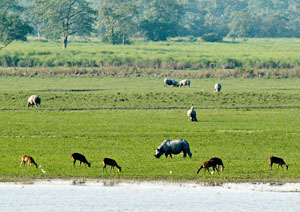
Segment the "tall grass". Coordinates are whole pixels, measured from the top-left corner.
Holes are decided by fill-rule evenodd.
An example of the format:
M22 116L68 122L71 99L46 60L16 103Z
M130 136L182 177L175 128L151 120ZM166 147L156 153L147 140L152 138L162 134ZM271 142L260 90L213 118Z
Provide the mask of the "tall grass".
M66 76L73 77L115 77L119 78L126 77L162 77L185 78L229 78L256 78L273 79L296 78L300 78L300 69L252 69L246 68L224 69L216 69L210 70L206 69L196 70L171 70L152 68L142 68L130 67L109 67L93 68L71 67L36 67L32 68L16 67L0 67L0 76L36 77L62 77Z
M138 43L131 45L112 45L95 42L85 43L74 42L66 49L61 49L61 43L32 41L26 42L15 42L0 52L0 66L5 67L82 67L88 68L119 67L133 67L136 69L161 69L184 70L215 69L234 69L239 68L240 70L263 69L297 69L300 65L300 60L297 54L300 48L299 44L300 39L251 39L247 40L240 40L232 42L215 43L195 42L158 42Z

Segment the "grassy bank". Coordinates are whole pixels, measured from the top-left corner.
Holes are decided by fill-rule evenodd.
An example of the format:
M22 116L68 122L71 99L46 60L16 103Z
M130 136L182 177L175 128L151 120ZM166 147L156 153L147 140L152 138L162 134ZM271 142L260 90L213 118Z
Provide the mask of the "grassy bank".
M240 69L237 71L251 71L250 75L256 72L256 70L269 69L275 70L280 69L286 70L293 69L298 69L300 65L300 60L298 56L300 39L252 39L244 40L227 41L222 43L190 42L145 42L136 43L132 45L112 45L95 42L82 43L78 42L71 43L67 49L62 50L60 42L50 42L32 40L28 42L15 42L0 52L0 66L5 67L85 67L83 68L127 67L141 70L146 69L181 70L218 69L222 70L233 69ZM299 78L299 72L295 75ZM224 72L222 75L227 76Z
M30 77L0 77L0 127L1 131L0 142L0 181L9 181L40 178L73 178L71 177L158 180L234 181L239 182L251 181L272 182L300 182L299 146L300 125L299 101L299 79L230 79L222 80L223 90L218 94L213 92L214 79L192 79L192 87L175 88L163 87L162 77L96 78L54 77L50 78ZM163 140L168 139L184 138L189 142L193 155L192 159L184 158L179 154L172 159L162 157L158 159L154 158L155 149ZM221 175L202 174L196 175L195 172L202 162L214 156L221 157L225 165L225 170ZM272 155L283 157L290 166L288 172L282 169L269 171L267 158ZM104 156L114 158L122 168L122 173L112 172L102 173L101 160ZM91 168L80 167L73 168L72 160L70 156L74 152L81 152L93 163ZM41 164L46 174L35 168L19 167L23 153L34 157L37 163ZM42 97L42 108L26 109L27 97L34 93ZM193 124L187 120L186 111L191 105L195 105L199 122Z

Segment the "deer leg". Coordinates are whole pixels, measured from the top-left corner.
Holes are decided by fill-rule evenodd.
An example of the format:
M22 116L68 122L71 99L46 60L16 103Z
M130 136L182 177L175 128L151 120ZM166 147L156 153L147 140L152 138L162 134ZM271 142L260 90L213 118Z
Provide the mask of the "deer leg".
M81 166L82 160L81 162L80 160L80 168Z
M106 163L103 167L103 174L104 172L104 168L106 171Z
M216 166L216 169L219 175L219 168L220 167Z
M269 165L269 169L273 170L272 169L272 167L273 163L270 163Z
M209 173L209 167L208 167L206 169ZM206 173L204 170L204 175Z
M75 164L76 160L73 160L73 166L75 169Z

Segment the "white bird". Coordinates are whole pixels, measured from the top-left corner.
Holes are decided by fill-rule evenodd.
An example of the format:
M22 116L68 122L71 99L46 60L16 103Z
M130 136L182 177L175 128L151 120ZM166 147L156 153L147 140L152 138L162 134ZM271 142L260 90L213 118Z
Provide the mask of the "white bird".
M44 173L45 175L46 171L42 169L42 164L40 164L39 167L41 169L42 173Z
M196 111L193 109L193 105L190 110L187 111L187 115L190 119L192 121L197 121L196 115Z

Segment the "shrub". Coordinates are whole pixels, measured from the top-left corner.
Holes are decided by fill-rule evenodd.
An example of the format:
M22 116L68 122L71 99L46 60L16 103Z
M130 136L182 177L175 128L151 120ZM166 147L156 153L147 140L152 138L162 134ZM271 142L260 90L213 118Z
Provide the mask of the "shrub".
M223 39L219 34L215 33L208 33L210 34L205 34L201 37L203 41L210 42L219 42L223 41Z

